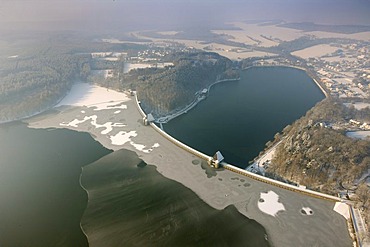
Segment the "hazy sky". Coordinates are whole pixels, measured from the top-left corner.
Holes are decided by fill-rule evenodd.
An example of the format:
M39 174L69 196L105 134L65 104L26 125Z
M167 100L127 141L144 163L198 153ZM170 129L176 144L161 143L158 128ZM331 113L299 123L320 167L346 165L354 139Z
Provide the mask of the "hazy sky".
M161 26L197 25L197 23L211 23L240 20L263 19L281 19L289 21L309 21L321 23L352 24L365 24L370 25L370 0L0 0L0 24L3 28L15 21L26 22L30 23L44 21L42 22L60 21L77 24L90 23L103 26L109 23L115 22L126 27L146 26L150 27Z

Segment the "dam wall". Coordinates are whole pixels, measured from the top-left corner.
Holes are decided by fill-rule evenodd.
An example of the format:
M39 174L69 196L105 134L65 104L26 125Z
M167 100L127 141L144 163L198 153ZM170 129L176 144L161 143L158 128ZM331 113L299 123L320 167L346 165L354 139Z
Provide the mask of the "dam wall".
M306 189L289 184L279 181L266 177L250 172L232 165L225 163L221 163L222 167L226 169L240 174L261 182L263 182L277 187L296 192L310 196L314 197L328 200L336 202L339 202L343 200L341 198L322 193Z
M177 146L185 150L202 159L207 161L207 162L213 158L200 152L199 151L184 144L171 136L164 131L155 124L154 123L150 123L150 126L159 133L167 139L173 143ZM144 111L143 111L137 98L137 96L135 93L136 105L139 111L143 118L147 116L146 115Z
M281 188L313 197L327 200L337 202L343 201L341 198L314 191L292 185L259 175L226 163L225 162L221 162L222 167L228 170L250 178L261 182L275 186ZM173 143L177 146L202 159L208 162L212 159L212 157L202 153L184 144L171 136L164 131L155 124L150 122L150 126L164 137ZM143 118L147 116L141 108L136 94L135 93L136 105L139 111Z

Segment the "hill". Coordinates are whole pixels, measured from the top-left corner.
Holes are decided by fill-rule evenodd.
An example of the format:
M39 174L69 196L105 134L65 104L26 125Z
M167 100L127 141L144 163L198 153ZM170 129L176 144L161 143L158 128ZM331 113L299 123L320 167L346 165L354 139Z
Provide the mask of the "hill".
M157 117L166 115L170 112L183 107L193 101L197 92L207 87L218 79L233 78L238 77L238 73L231 69L232 63L230 60L215 53L200 52L198 53L177 53L174 62L174 66L161 70L156 73L148 73L138 77L136 86L137 94L143 108L147 113L151 113Z
M304 116L291 125L286 127L281 135L276 135L276 141L281 140L281 144L276 149L275 155L267 171L268 176L281 178L290 181L304 185L311 189L334 195L340 192L353 192L359 207L366 211L367 218L367 222L370 222L370 189L367 185L370 179L369 168L370 170L370 142L366 140L354 139L346 136L344 127L348 128L349 120L354 119L370 122L370 109L366 108L361 111L346 107L340 101L332 99L327 99L319 103Z

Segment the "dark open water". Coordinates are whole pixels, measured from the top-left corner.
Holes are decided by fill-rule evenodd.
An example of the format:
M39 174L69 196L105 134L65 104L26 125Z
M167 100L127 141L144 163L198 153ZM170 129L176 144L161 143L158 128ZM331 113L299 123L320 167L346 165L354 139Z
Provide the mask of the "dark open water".
M80 229L80 219L86 206L87 196L85 192L79 185L79 179L82 167L110 153L110 151L101 146L98 142L94 141L89 134L65 130L40 130L30 129L24 124L17 122L0 126L0 247L13 246L88 246L87 240Z
M84 168L82 183L90 193L89 204L82 220L82 224L87 234L91 237L91 247L108 246L232 246L260 247L269 246L265 238L265 230L258 222L251 220L240 214L234 206L229 206L222 210L215 210L199 198L194 192L175 181L166 178L156 171L155 167L142 162L134 152L123 150L119 150Z
M265 229L257 222L244 217L232 205L220 211L213 209L204 202L193 192L179 183L163 177L155 168L142 162L134 152L123 150L112 153L91 138L88 134L61 129L36 130L27 128L26 124L13 123L0 126L0 247L12 247L89 246L108 247L127 246L270 246L265 239ZM83 167L82 184L88 189L90 196L87 211L87 194L80 186L79 181L82 166ZM91 238L88 242L80 227L81 220L85 231Z
M220 150L228 163L244 168L258 153L264 149L266 143L271 140L276 133L302 116L325 96L311 78L303 71L297 69L285 67L253 67L241 73L241 80L236 82L228 82L215 85L211 90L208 98L186 114L184 114L164 125L165 131L186 144L206 154L211 155Z

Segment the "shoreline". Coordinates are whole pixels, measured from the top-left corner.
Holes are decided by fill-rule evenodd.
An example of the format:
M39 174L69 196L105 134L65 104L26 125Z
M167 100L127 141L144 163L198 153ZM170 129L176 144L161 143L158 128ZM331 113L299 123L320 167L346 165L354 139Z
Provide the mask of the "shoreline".
M198 95L198 98L196 98L189 104L180 109L181 110L174 111L174 113L170 113L164 116L162 116L155 120L156 123L162 124L167 123L172 120L186 113L190 110L197 106L200 102L204 100L206 98L200 98ZM292 68L300 70L305 72L312 80L320 90L327 99L329 96L325 89L323 87L317 80L313 78L308 74L306 69L304 68L292 65L252 65L254 66L249 66L245 68L241 69L241 71L243 71L256 67L281 67ZM219 83L226 82L238 81L242 78L238 77L240 78L218 80L214 82L207 87L207 94L208 94L213 86ZM198 94L202 91L198 91L197 94Z
M259 67L281 67L297 69L305 72L307 75L316 85L321 91L325 97L326 100L329 97L327 93L323 87L318 83L316 79L313 78L308 74L306 69L304 68L292 65L252 65L254 66L249 66L245 68L241 69L241 71L245 71L252 68ZM185 113L186 113L193 108L200 102L205 99L203 99L199 100L195 99L195 103L190 103L191 107L188 105L183 108L175 113L169 115L176 115L172 117L165 116L160 118L164 118L168 120L164 121L159 121L155 120L154 122L159 123L160 125L160 130L164 131L165 132L162 126L163 123L167 123L173 119ZM218 80L208 86L207 91L208 89L207 94L208 94L212 87L217 84L222 82L237 81L238 81L242 78L238 78L230 79ZM257 160L259 159L267 153L271 151L270 148L269 150L265 150L265 151L262 155L258 155L252 160ZM144 118L146 115L139 105L138 103L138 108L141 113ZM246 167L245 170L246 170L250 167L251 167L256 163L254 162L253 164ZM190 148L185 145L185 149L190 150L188 149ZM138 101L137 97L136 95L136 100ZM201 91L197 92L198 93Z
M201 101L205 100L207 96L200 96L200 93L202 90L196 92L196 95L198 95L198 97L194 99L191 103L178 110L176 110L172 113L170 113L164 116L158 118L155 122L161 124L167 123L172 120L186 113L190 110L197 106ZM207 94L208 94L211 88L215 85L219 83L226 82L238 81L240 80L240 76L239 78L227 79L217 80L211 84L207 87Z
M308 74L306 69L302 67L291 65L272 65L268 64L270 65L257 65L249 66L245 68L241 69L242 71L250 69L254 67L281 67L292 68L300 70L305 72L313 81L319 88L324 95L326 99L327 97L328 99L329 95L323 87L317 80L313 78Z
M89 200L90 197L89 192L83 185L81 181L82 176L84 167L82 165L81 170L81 172L79 178L79 184L82 189L86 192L87 197L86 206L81 217L81 219L82 219L88 206ZM86 238L89 245L89 240L88 236L85 231L82 225L82 220L80 220L80 228L82 232Z
M257 237L269 246L266 229L258 222L246 217L238 211L236 207L232 205L216 210L201 198L196 193L177 181L164 176L154 164L147 164L136 153L122 149L103 157L101 160L85 167L82 177L82 181L93 197L89 200L89 205L82 220L86 231L90 237L89 246L118 246L123 243L131 245L137 241L138 245L143 246L153 243L162 243L152 233L152 229L157 229L156 234L164 228L170 230L170 235L162 234L161 239L165 242L170 241L173 246L185 244L182 240L171 241L180 231L185 238L194 235L197 239L190 241L194 245L203 238L209 243L217 243L213 236L218 236L218 232L208 228L218 224L217 230L225 227L224 235L219 237L229 242L229 236L244 236L233 243L249 243ZM234 224L240 226L240 230L243 225L250 226L242 231L235 231ZM198 232L198 227L188 228L192 226L199 226L199 222L205 222L200 225L205 229ZM230 216L231 212L232 217L224 218L225 213ZM260 233L256 237L252 232ZM229 221L229 226L223 225ZM220 218L227 219L219 222ZM192 167L196 164L188 164ZM186 219L186 222L178 219ZM158 195L162 191L166 192ZM139 220L140 224L136 224Z
M305 72L313 81L316 85L321 91L324 95L326 100L328 97L329 99L329 95L319 82L308 74L306 69L304 68L292 65L252 65L254 66L249 66L245 68L242 69L242 71L250 69L256 67L281 67L292 68L300 70ZM261 168L259 162L260 164L260 160L264 158L268 153L272 152L272 150L276 148L277 144L275 144L270 148L266 150L264 151L266 152L261 153L252 160L254 162L246 167L245 170L252 169L252 168L255 169L255 165L257 165L259 170ZM281 142L280 140L279 144Z
M26 116L21 117L10 120L2 121L0 121L0 125L5 124L7 124L18 121L23 121L37 116L45 113L50 110L54 109L58 103L55 104L55 105L47 107L46 109L32 113ZM59 103L61 101L60 99Z
M174 112L158 118L155 122L160 124L167 123L172 120L186 113L195 107L202 101L207 98L198 98L193 99L193 102ZM66 92L66 94L62 97L54 104L45 108L45 109L32 113L26 116L14 119L5 121L0 121L0 125L2 124L6 124L17 121L22 121L37 116L57 107L69 94L71 91L71 89ZM240 69L242 71L247 70L254 67L282 67L293 68L301 70L305 72L313 81L319 88L326 98L330 97L328 94L319 82L315 79L308 75L307 70L304 68L292 65L255 65ZM208 89L207 95L212 87L217 84L224 82L240 81L240 76L239 78L227 79L217 80L208 86L207 91ZM92 85L89 83L79 82L75 82L74 85L77 83L82 83ZM160 120L158 119L168 119L166 120ZM196 92L199 93L200 91Z
M65 92L65 94L59 99L58 99L56 103L52 105L48 106L44 109L43 110L35 111L35 112L25 116L13 119L14 120L0 121L0 125L5 124L6 124L18 121L22 121L35 117L44 113L55 108L68 96L72 89L70 89ZM74 82L73 85L77 83L79 82Z
M285 183L256 174L239 168L231 164L225 163L226 162L221 162L223 168L227 169L233 172L238 173L244 176L249 177L255 180L278 187L313 197L337 202L341 202L343 200L338 197L302 188ZM150 126L164 137L177 146L194 155L208 162L213 158L185 144L173 137L153 123L150 123ZM137 107L138 107L141 114L146 114L141 108L139 103L137 97L135 97Z

